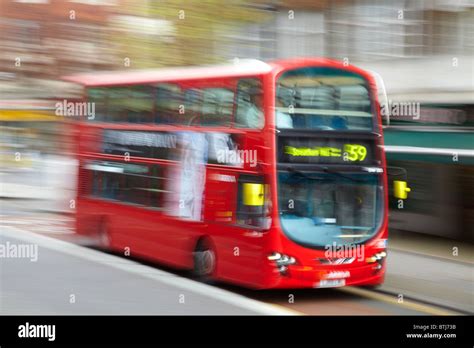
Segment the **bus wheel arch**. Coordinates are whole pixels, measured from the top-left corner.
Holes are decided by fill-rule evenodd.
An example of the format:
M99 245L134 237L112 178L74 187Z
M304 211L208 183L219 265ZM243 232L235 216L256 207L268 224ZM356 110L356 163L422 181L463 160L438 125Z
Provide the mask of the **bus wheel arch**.
M193 271L194 275L204 281L208 281L214 278L216 274L217 266L217 255L215 246L210 237L206 236L201 236L196 242L193 252Z

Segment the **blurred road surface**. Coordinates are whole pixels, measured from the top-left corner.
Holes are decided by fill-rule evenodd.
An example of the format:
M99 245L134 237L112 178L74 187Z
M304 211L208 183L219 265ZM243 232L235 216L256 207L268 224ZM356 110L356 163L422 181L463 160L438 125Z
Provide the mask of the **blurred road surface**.
M35 315L92 315L97 314L152 315L211 315L292 314L285 309L255 301L237 294L203 284L132 261L102 252L46 237L25 232L13 227L3 227L0 233L0 243L6 245L38 245L38 258L36 262L26 258L3 258L0 270L0 314Z

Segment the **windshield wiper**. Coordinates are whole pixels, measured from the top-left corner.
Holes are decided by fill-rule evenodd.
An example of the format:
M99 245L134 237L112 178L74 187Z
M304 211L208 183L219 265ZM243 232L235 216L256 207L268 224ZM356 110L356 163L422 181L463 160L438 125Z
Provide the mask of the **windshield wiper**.
M357 179L350 176L345 175L336 170L330 169L326 166L320 165L315 165L315 167L319 168L323 173L330 174L352 181L357 182L364 182L364 180ZM296 174L308 179L315 180L322 180L322 179L309 176L303 172L295 169L291 167L287 167L286 169L288 172Z

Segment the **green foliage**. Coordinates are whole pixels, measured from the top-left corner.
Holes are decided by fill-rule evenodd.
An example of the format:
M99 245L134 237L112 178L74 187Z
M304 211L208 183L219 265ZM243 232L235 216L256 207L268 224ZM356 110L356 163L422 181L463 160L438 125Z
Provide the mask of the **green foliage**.
M124 14L161 20L167 29L162 30L163 34L143 34L133 30L121 31L113 31L112 40L121 63L125 57L130 58L132 68L147 68L165 66L178 66L208 64L216 63L222 61L224 57L223 48L230 44L230 36L238 31L239 27L258 22L265 21L268 17L265 11L248 6L246 1L240 0L230 0L226 1L218 0L172 0L156 1L150 0L142 3L132 2L124 9Z

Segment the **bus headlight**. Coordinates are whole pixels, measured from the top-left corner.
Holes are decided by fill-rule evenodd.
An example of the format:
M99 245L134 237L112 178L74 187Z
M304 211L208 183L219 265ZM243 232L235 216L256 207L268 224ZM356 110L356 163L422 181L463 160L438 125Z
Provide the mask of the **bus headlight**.
M384 251L377 253L370 257L366 258L366 262L369 263L373 263L377 262L381 263L383 260L387 255L388 254Z
M296 260L294 257L284 254L278 252L274 252L266 257L270 261L276 262L275 263L280 273L282 274L286 273L287 270L289 265L291 265L296 264Z
M282 255L280 253L276 252L275 252L271 254L266 258L271 261L275 261L280 259Z
M286 266L291 265L296 263L296 259L294 257L283 254L276 252L274 252L267 257L268 260L273 261L279 266Z

